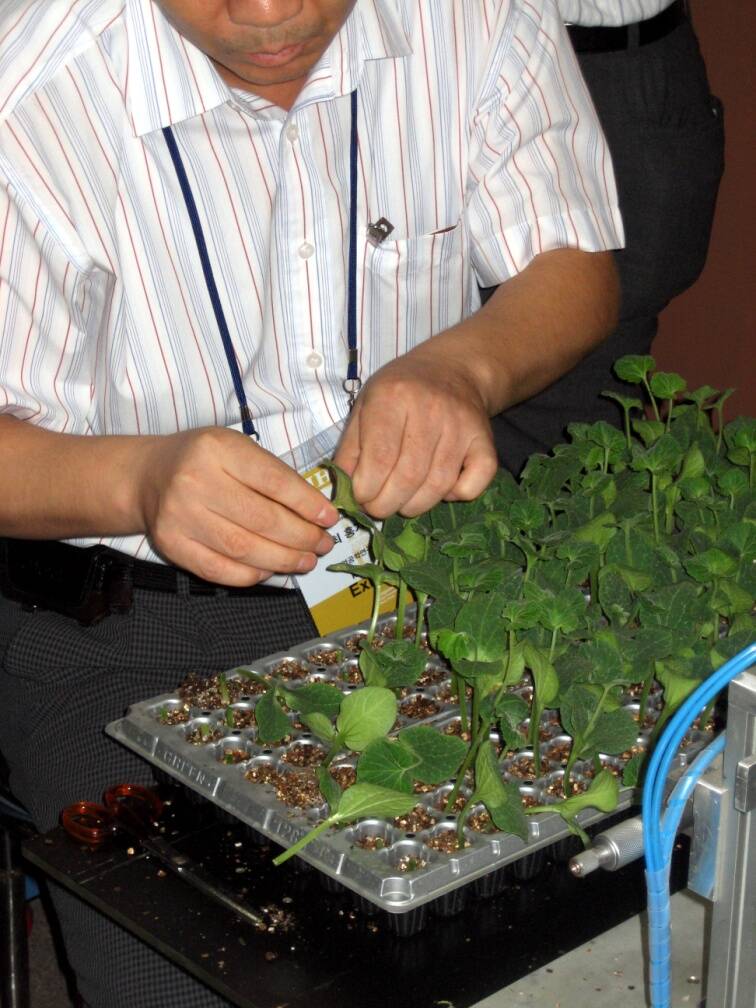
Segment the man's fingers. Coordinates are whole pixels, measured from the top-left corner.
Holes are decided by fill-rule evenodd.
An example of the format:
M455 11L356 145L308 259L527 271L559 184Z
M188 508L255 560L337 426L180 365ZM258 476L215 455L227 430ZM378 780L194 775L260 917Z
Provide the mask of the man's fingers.
M405 504L430 477L432 483L431 463L438 441L443 435L443 423L438 418L438 410L430 407L426 410L421 402L416 402L415 389L408 389L404 386L377 383L364 391L358 416L351 419L340 449L341 457L350 463L354 496L370 514L381 519L400 510ZM453 485L458 475L458 470L448 475L447 488Z
M432 461L435 446L430 435L426 444L422 444L405 432L405 436L398 448L396 462L387 475L376 496L366 501L365 505L368 512L382 519L397 512L405 513L405 505L423 488L428 488L433 480ZM448 486L455 482L458 473L456 471ZM435 491L429 490L427 499L432 499ZM439 500L440 494L433 502Z
M369 392L362 403L357 405L345 433L343 452L341 444L336 460L343 456L350 465L350 469L344 469L352 475L352 485L355 497L360 503L367 503L377 498L389 477L393 476L397 466L402 464L402 457L405 428L403 413L386 408L378 409ZM372 512L379 517L385 517L377 512Z
M306 521L278 502L265 497L243 485L229 479L230 488L220 487L217 499L207 503L207 510L221 521L226 520L239 529L253 532L266 539L300 551L311 552L322 555L330 551L333 541L327 532L319 525Z
M312 551L293 548L278 541L269 539L256 529L252 531L220 516L214 515L205 522L200 537L204 545L230 559L247 565L281 573L303 573L313 568L317 560L317 555ZM322 554L327 552L333 547L333 540L326 533L322 533L328 544L323 543Z
M365 384L340 444L335 461L351 475L355 499L372 515L381 519L398 512L411 517L427 511L442 500L472 499L484 490L496 474L498 464L485 406L474 386L458 370L450 369L448 360L417 351L385 366Z
M257 583L260 572L302 573L313 568L319 556L330 552L334 542L324 529L338 521L338 512L326 498L293 470L237 432L221 429L209 429L164 439L161 443L161 456L152 466L147 481L145 523L155 548L167 558L206 579L225 584Z
M249 587L262 582L271 576L271 572L233 560L211 549L202 543L192 539L182 539L171 560L182 568L210 582L230 587Z
M244 486L283 506L304 520L328 528L338 520L338 512L322 493L306 481L294 470L267 451L261 448L244 435L239 435L243 440L235 451L226 453L222 460L222 466L227 473Z
M478 496L488 487L498 471L498 460L492 439L481 438L472 443L466 457L459 477L452 489L445 495L445 499L451 501L459 501L472 500Z
M179 538L171 550L173 559L204 579L223 584L243 585L257 583L259 572L304 573L312 569L318 560L314 553L289 548L217 516L213 516L194 524L192 533ZM252 580L247 580L243 568L251 572Z
M405 494L404 498L396 509L403 515L407 517L414 517L426 512L436 505L439 501L448 499L460 477L459 465L449 468L443 468L432 463L426 478L419 487L410 494Z
M428 511L441 500L469 500L479 495L488 485L497 471L498 463L492 441L485 437L474 437L467 446L450 439L440 439L437 445L426 476L413 494L405 498L398 509L404 516L413 517Z
M334 457L334 462L351 477L358 463L361 449L360 438L360 418L361 404L358 400L350 415L346 426L340 438Z

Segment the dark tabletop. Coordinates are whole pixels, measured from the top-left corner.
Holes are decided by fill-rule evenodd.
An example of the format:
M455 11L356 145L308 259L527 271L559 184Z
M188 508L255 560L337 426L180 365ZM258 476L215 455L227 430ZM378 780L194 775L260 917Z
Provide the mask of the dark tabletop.
M197 806L175 795L164 835L177 849L191 856L254 909L264 908L269 930L259 930L198 892L124 839L96 851L75 842L60 828L26 841L23 852L29 861L242 1008L386 1008L449 1008L466 1008L639 912L646 905L642 862L613 873L599 872L578 881L555 856L547 857L538 876L527 882L511 878L502 894L486 900L469 892L461 912L445 917L428 907L424 927L408 937L400 933L403 923L382 911L372 916L357 908L349 892L327 892L321 875L295 859L278 869L271 866L272 849L241 826L218 822L211 806ZM674 889L684 883L685 851L680 849L673 872Z

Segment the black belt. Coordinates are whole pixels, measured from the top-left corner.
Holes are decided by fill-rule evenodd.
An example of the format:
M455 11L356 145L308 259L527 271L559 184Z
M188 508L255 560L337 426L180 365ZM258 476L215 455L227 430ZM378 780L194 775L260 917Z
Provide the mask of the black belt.
M677 0L656 16L634 24L614 27L568 25L567 29L576 52L581 53L600 53L631 49L658 41L666 36L687 19L686 3L682 0Z
M192 595L266 596L288 594L289 589L263 585L242 588L225 586L206 581L174 566L138 560L101 545L82 548L55 541L0 539L0 591L6 597L30 606L51 610L76 619L84 625L91 625L111 613L125 613L131 610L135 588L166 593L187 592Z

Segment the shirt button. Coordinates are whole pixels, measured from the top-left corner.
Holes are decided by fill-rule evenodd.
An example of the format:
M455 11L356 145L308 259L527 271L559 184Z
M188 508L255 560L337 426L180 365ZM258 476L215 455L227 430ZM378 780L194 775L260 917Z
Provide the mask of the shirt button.
M306 360L307 365L312 368L317 368L321 366L323 362L323 359L321 355L315 352L311 352L307 357Z
M299 246L298 252L299 256L303 259L307 259L311 257L315 250L314 246L308 242L305 242Z
M286 127L285 134L288 140L293 143L297 141L299 135L297 126L293 122Z

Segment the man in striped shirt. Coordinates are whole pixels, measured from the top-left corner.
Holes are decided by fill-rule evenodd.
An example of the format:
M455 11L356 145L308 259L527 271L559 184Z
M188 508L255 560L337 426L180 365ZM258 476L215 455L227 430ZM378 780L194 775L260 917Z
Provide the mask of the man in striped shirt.
M313 635L299 593L271 585L270 575L307 571L328 548L335 509L278 458L329 426L346 423L336 459L353 475L356 496L373 515L417 514L439 501L474 497L491 481L497 465L489 417L554 381L611 330L617 306L611 253L623 241L610 159L556 6L548 0L5 0L0 17L0 527L6 554L0 616L0 746L10 766L12 786L43 830L54 825L60 807L122 779L148 780L147 767L101 735L102 726L135 700L171 689L188 672L215 672ZM99 917L56 897L82 996L94 1008L212 1005L216 999ZM108 590L116 583L104 612L87 591L92 543ZM481 309L479 288L497 284L497 293ZM364 382L350 415L348 393Z

